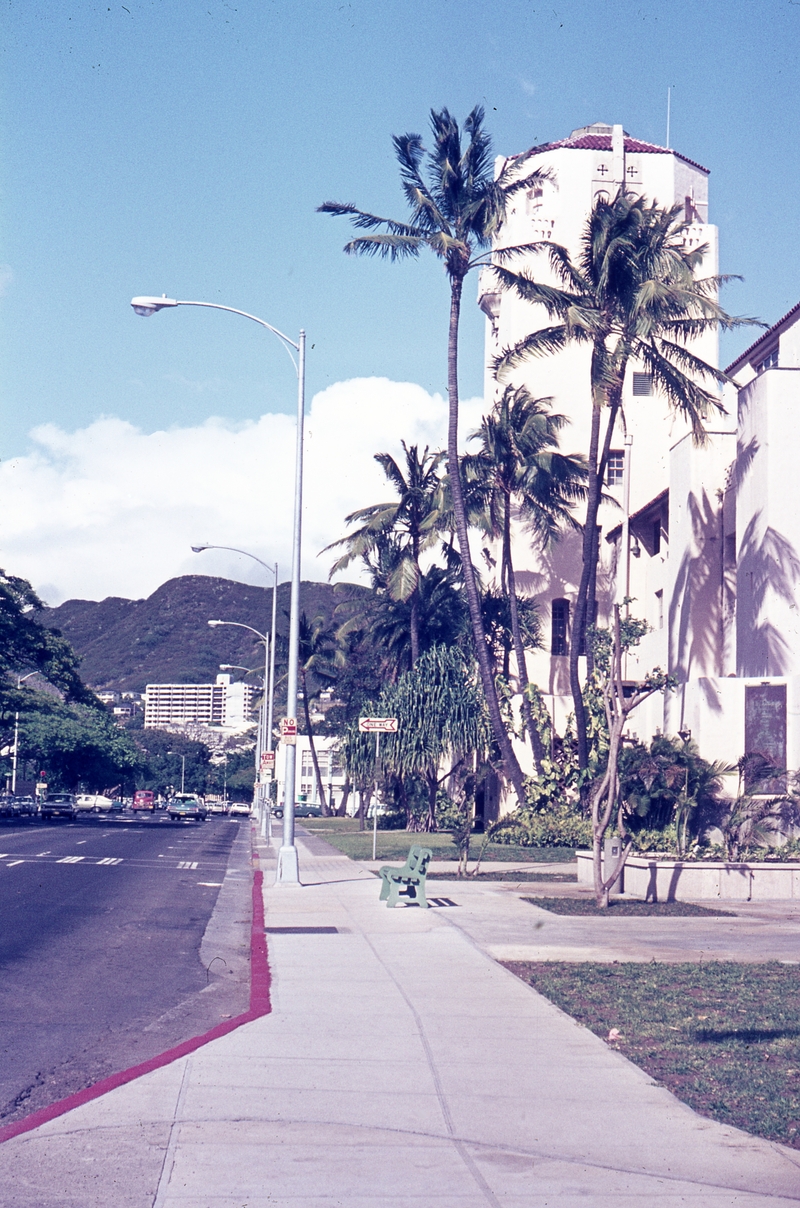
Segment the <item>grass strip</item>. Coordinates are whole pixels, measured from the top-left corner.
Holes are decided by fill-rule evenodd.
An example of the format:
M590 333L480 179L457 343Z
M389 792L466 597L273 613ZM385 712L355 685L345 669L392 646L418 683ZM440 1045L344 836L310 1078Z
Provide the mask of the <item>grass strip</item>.
M702 907L691 903L679 901L665 902L649 902L634 900L612 899L608 909L599 909L592 898L576 899L568 898L526 897L522 899L531 904L560 915L575 915L614 918L624 916L642 917L655 916L689 917L693 916L736 917L735 913L714 907Z
M506 967L618 1050L693 1109L717 1121L800 1149L800 967L774 962L751 964L720 962L674 964L530 962L506 962Z
M470 874L464 879L472 881L507 882L515 883L530 882L577 883L577 874L555 873L548 873L526 870L493 870L495 871L479 872L476 877ZM430 871L426 874L428 880L434 879L451 880L455 879L455 871Z
M377 859L402 862L407 856L410 847L415 844L432 848L435 860L457 861L457 851L449 832L439 832L431 834L398 830L378 830ZM355 860L372 860L372 829L359 831L357 819L315 819L301 822L310 833L324 839L344 854ZM563 863L575 860L575 849L567 847L535 848L489 842L483 854L484 860L520 863ZM481 849L483 836L477 835L470 842L470 859L475 860Z

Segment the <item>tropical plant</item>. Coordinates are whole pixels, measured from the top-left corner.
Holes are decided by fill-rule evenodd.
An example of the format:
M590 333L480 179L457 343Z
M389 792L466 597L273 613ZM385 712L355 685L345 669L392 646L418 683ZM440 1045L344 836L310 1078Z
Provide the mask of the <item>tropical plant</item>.
M655 692L665 692L673 686L673 679L659 668L655 668L641 681L633 685L623 683L623 660L625 653L636 646L647 631L646 623L631 617L621 618L620 605L614 605L612 629L592 627L586 636L593 646L595 668L592 676L604 707L608 737L608 749L604 771L590 785L589 796L592 833L594 887L598 909L608 907L609 888L617 881L632 846L632 841L627 828L624 801L620 794L620 759L623 733L632 712ZM603 841L614 816L622 844L621 856L611 870L603 869L602 857Z
M319 615L309 621L306 614L302 613L299 622L299 671L306 733L309 739L309 745L322 812L326 817L330 812L319 765L310 710L311 700L317 697L323 688L334 683L337 677L337 657L339 653L334 628L327 623L325 616Z
M788 784L785 769L777 768L759 754L751 753L743 756L737 763L738 779L737 793L718 823L723 834L726 859L737 863L748 849L772 846L777 838L800 824L800 798L795 776Z
M407 134L393 138L403 189L410 211L409 221L397 221L362 211L352 205L328 201L319 208L323 212L348 217L361 233L344 247L347 253L375 255L393 260L418 256L425 247L443 262L450 286L450 303L447 360L449 410L447 460L456 532L463 565L463 577L482 685L502 763L520 801L524 800L524 779L508 734L504 727L492 675L482 622L478 584L470 554L467 517L459 470L458 431L459 405L458 366L459 322L464 281L470 270L486 265L491 254L496 262L507 262L525 248L507 248L491 252L491 245L504 220L509 199L547 176L541 170L527 171L527 155L509 159L495 178L489 138L483 127L484 110L478 106L468 115L462 131L470 141L463 147L461 129L447 109L431 112L433 147L427 156L421 135Z
M598 199L587 222L577 263L572 261L566 248L551 242L539 242L537 250L544 253L559 285L537 281L528 272L517 273L498 260L493 268L501 286L542 307L556 323L533 332L500 354L494 368L502 376L528 357L557 353L573 342L590 347L591 424L589 441L586 512L582 542L582 570L575 606L569 655L570 686L573 699L580 767L587 768L589 757L586 716L579 675L579 660L587 627L592 623L599 552L597 518L616 422L620 412L625 375L631 363L642 366L673 410L685 417L698 444L706 439L705 418L724 409L713 387L730 380L727 375L692 352L692 343L706 332L729 328L755 320L730 317L716 300L724 276L697 277L707 246L689 248L681 207L663 208L625 191L624 185L612 200ZM590 674L592 656L587 643Z
M685 856L692 836L699 838L704 825L718 819L723 776L732 770L722 762L709 762L702 757L693 741L656 735L648 746L637 742L626 744L620 755L620 795L625 804L627 829L634 834L636 846L641 847L639 836L645 829L649 834L663 832L663 837L657 841L660 849L673 846L679 858Z
M360 558L370 567L372 557L391 551L393 556L385 578L386 588L391 600L409 604L409 634L412 665L420 655L420 635L419 594L422 577L419 557L436 543L442 513L442 485L438 470L444 455L440 453L429 453L427 446L420 457L417 445L409 447L403 442L405 470L387 453L378 453L375 457L398 496L397 500L369 506L352 513L345 518L347 525L360 525L354 532L328 546L322 552L342 546L347 547L331 569L330 576L344 569L356 558Z
M518 516L534 542L542 550L552 543L567 526L573 526L573 507L585 497L586 466L583 459L558 453L559 434L567 422L565 416L552 413L549 399L534 399L524 387L506 387L481 425L469 438L480 442L480 451L463 459L462 466L471 523L501 543L501 594L508 602L510 624L522 713L537 767L544 755L544 748L526 690L528 686L525 633L521 621L512 551L512 517ZM503 673L508 678L507 664Z

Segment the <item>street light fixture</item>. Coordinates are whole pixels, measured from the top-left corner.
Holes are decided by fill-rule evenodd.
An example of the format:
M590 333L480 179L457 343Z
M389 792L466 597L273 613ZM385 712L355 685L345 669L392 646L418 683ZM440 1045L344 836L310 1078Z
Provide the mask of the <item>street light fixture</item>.
M259 797L261 798L261 754L264 750L272 752L274 748L273 728L274 722L274 711L277 603L278 575L278 563L271 566L250 552L238 548L206 543L199 546L192 546L192 552L200 553L210 549L228 550L252 559L273 576L272 608L271 619L271 648L269 674L269 689L265 699L266 709L262 713L257 767L259 786ZM267 837L267 818L261 799L261 831L262 837Z
M278 338L292 361L298 379L292 557L287 694L287 716L296 718L299 673L300 568L302 517L303 448L306 332L301 330L296 343L274 326L248 312L214 303L170 299L163 295L159 296L140 296L132 298L131 305L138 316L147 317L163 309L186 305L222 310L250 319L271 332ZM279 849L276 884L299 884L297 851L294 840L295 820L296 746L287 745L285 772L285 795L282 845ZM298 352L296 362L292 350Z
M19 712L18 708L15 712L14 739L12 750L12 768L11 791L12 795L16 794L19 742ZM17 689L19 690L22 684L26 680L37 674L35 670L21 677L17 676Z

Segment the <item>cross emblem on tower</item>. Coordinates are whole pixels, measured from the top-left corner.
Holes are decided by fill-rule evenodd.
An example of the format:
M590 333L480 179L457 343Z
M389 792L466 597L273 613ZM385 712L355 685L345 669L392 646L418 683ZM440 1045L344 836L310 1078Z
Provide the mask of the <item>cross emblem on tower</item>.
M600 164L597 170L599 176L604 176L608 173L608 169L605 164Z
M637 168L632 165L627 167L627 174L629 178L633 178L637 173Z

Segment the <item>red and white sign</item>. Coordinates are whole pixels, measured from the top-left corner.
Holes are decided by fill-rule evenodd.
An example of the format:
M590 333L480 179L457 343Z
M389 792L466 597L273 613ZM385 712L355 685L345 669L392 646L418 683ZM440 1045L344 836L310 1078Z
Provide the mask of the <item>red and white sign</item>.
M288 745L296 745L297 729L297 718L282 718L280 722L280 730L281 740Z
M275 751L264 751L261 755L261 769L274 769L276 756Z
M372 718L367 717L359 719L359 730L363 732L386 733L396 733L398 730L398 719L394 717L376 717Z

